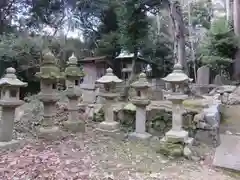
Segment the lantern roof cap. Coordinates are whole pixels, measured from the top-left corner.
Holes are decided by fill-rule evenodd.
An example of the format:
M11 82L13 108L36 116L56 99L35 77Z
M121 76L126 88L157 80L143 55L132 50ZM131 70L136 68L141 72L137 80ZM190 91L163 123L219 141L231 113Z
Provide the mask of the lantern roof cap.
M16 74L15 76L16 70L12 67L10 67L6 69L6 73L5 74L0 80L0 86L12 86L23 87L27 86L27 83L23 82L17 78Z
M73 78L83 77L84 75L80 68L80 67L77 66L78 62L77 64L78 60L74 53L69 57L68 61L68 65L65 70L65 74L64 72L65 77L75 77Z
M192 81L192 79L187 76L183 71L182 65L180 63L176 63L173 68L173 72L167 75L166 77L162 78L164 81L169 82L179 82Z
M117 76L113 74L113 70L110 68L109 67L106 71L106 74L100 78L95 82L99 83L104 84L115 82L113 83L120 83L123 81L117 77Z
M147 88L151 87L150 83L148 82L146 77L147 77L145 73L140 73L139 75L139 79L131 84L132 87L135 88Z
M69 57L68 61L68 65L77 65L78 60L77 59L77 58L73 52L72 55Z

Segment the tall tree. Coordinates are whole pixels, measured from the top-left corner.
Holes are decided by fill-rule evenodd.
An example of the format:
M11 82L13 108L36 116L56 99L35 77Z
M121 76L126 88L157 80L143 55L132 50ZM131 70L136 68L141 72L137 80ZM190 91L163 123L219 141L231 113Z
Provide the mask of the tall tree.
M180 1L174 1L173 3L172 1L170 8L171 12L171 16L173 17L172 21L173 20L175 31L175 36L177 44L177 59L180 64L181 64L184 69L185 72L188 73L187 61L186 60L185 42L185 28L184 24L182 11L181 6L179 2Z
M147 36L148 32L148 24L146 12L147 12L146 4L141 0L122 0L117 2L118 4L117 15L120 34L119 41L121 45L122 48L132 53L134 53L134 56L132 60L132 69L131 74L127 82L123 92L123 97L126 98L128 97L128 92L130 87L130 83L134 80L136 69L136 62L138 57L138 53L142 47L144 38Z
M239 37L240 35L240 10L239 12L240 5L240 1L238 0L234 0L233 3L233 13L234 29L235 35ZM236 54L235 57L234 69L235 73L233 74L235 74L235 78L240 79L240 49L239 49Z

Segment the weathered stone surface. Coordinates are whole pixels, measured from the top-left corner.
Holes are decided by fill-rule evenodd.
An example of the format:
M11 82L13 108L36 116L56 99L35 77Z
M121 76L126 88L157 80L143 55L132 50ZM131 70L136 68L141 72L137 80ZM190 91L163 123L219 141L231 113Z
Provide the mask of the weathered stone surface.
M200 67L197 71L197 84L204 85L210 84L209 83L210 71L209 67L205 66Z
M217 105L212 105L208 108L204 109L203 111L205 115L206 122L212 126L216 124L219 124L220 122L220 107L221 105L219 104L215 104Z
M85 132L85 123L83 121L77 120L75 121L67 121L63 122L63 124L64 130L69 131L73 133L80 132Z
M26 87L28 83L25 83L19 80L16 75L15 76L16 71L15 69L10 67L6 69L6 73L5 74L0 80L0 88L1 92L0 99L0 105L1 109L0 118L0 142L3 142L0 147L10 146L8 145L15 144L13 140L12 141L13 137L14 122L15 114L15 110L16 108L24 103L24 101L19 100L19 91L20 87Z
M183 152L183 154L186 158L191 159L192 152L189 147L185 146L187 147L184 147Z
M224 84L223 79L223 77L222 76L218 74L218 75L215 76L214 80L214 84L219 85L220 86Z
M140 139L144 140L149 139L152 135L146 132L142 133L134 132L131 133L127 136L131 139Z
M0 142L0 147L1 151L3 148L4 150L13 149L17 148L20 144L20 141L16 140L13 139L13 140L6 142Z
M214 166L216 166L231 169L235 170L240 171L240 158L239 154L240 150L240 138L239 136L229 135L221 135L221 143L219 147L217 147L214 158L213 163Z
M61 139L63 134L61 130L56 126L52 126L50 127L46 127L48 128L42 127L40 127L38 131L38 137L41 138L48 140L57 140Z
M240 104L240 86L239 86L235 89L233 89L235 90L231 93L229 95L227 104L231 105L235 105Z
M162 154L166 156L175 157L181 157L183 154L184 145L181 143L176 143L166 142L163 138L160 142L159 146L157 150L157 152Z

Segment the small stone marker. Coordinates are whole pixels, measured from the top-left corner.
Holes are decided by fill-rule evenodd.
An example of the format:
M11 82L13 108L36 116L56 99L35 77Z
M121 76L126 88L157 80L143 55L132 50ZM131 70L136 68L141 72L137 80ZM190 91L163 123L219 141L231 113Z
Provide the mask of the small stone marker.
M223 80L223 77L222 76L218 74L219 75L216 75L214 79L214 83L215 85L219 85L220 86L224 84L222 80Z
M208 85L209 83L210 71L209 67L205 66L200 67L197 71L197 84L204 85Z
M214 158L213 163L214 166L230 169L239 171L240 169L240 154L239 156L240 150L240 136L230 135L222 135L220 136L221 140L221 143L219 147L217 147Z

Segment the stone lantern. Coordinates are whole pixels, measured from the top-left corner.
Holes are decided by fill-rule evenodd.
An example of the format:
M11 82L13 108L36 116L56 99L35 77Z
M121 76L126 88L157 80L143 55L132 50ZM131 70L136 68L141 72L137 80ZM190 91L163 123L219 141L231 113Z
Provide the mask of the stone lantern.
M11 67L6 69L6 74L0 80L1 95L0 98L0 105L2 109L0 123L0 147L6 147L18 144L18 141L12 139L13 133L15 110L16 108L24 103L24 101L20 100L19 99L19 95L20 87L26 87L27 83L21 81L15 76L16 70Z
M56 85L58 81L58 80L63 78L63 74L60 72L60 68L58 67L56 63L56 59L53 54L49 51L43 55L43 58L42 63L40 68L40 72L36 73L36 76L41 79L40 80L41 90L39 94L39 100L43 102L44 108L44 112L42 126L39 130L39 137L44 138L51 140L57 139L61 136L61 132L59 128L59 127L54 125L54 120L56 113L56 102L58 101L59 97L57 93Z
M101 122L99 125L98 129L101 131L111 132L115 132L119 130L119 123L115 121L114 120L114 115L113 108L112 106L115 101L116 97L120 96L118 95L120 94L116 93L116 84L121 82L123 81L113 74L113 70L110 68L108 68L106 74L96 81L96 82L104 85L104 92L99 93L99 96L103 97L105 100L104 113L105 121Z
M65 70L66 84L67 88L65 92L66 92L66 96L68 97L69 101L68 109L69 113L68 117L68 121L64 122L63 125L66 130L74 132L85 131L85 126L83 121L80 121L78 113L79 108L78 107L78 100L81 95L80 91L79 90L79 81L83 74L80 69L77 65L77 59L73 53L72 55L69 59L68 66Z
M141 73L139 76L139 80L131 84L131 88L132 87L135 89L137 96L132 99L132 102L135 106L136 104L136 113L135 128L135 132L132 133L128 136L130 137L134 137L142 139L146 139L152 136L148 133L146 131L146 106L150 104L150 101L148 97L148 91L149 87L151 87L146 78L146 74L145 73Z
M182 129L182 114L184 110L183 107L182 103L188 96L184 94L183 93L183 88L185 83L189 81L190 78L182 71L182 66L178 63L174 65L174 67L173 72L166 76L163 80L171 85L172 91L168 97L166 98L172 102L172 129L165 134L166 140L174 140L174 142L179 141L183 142L187 140L188 138L188 132Z
M181 64L178 63L174 65L173 72L169 74L164 78L162 78L170 87L170 91L172 92L176 92L184 94L184 85L190 81L192 81L192 79L187 76L183 71L182 69L183 69Z

